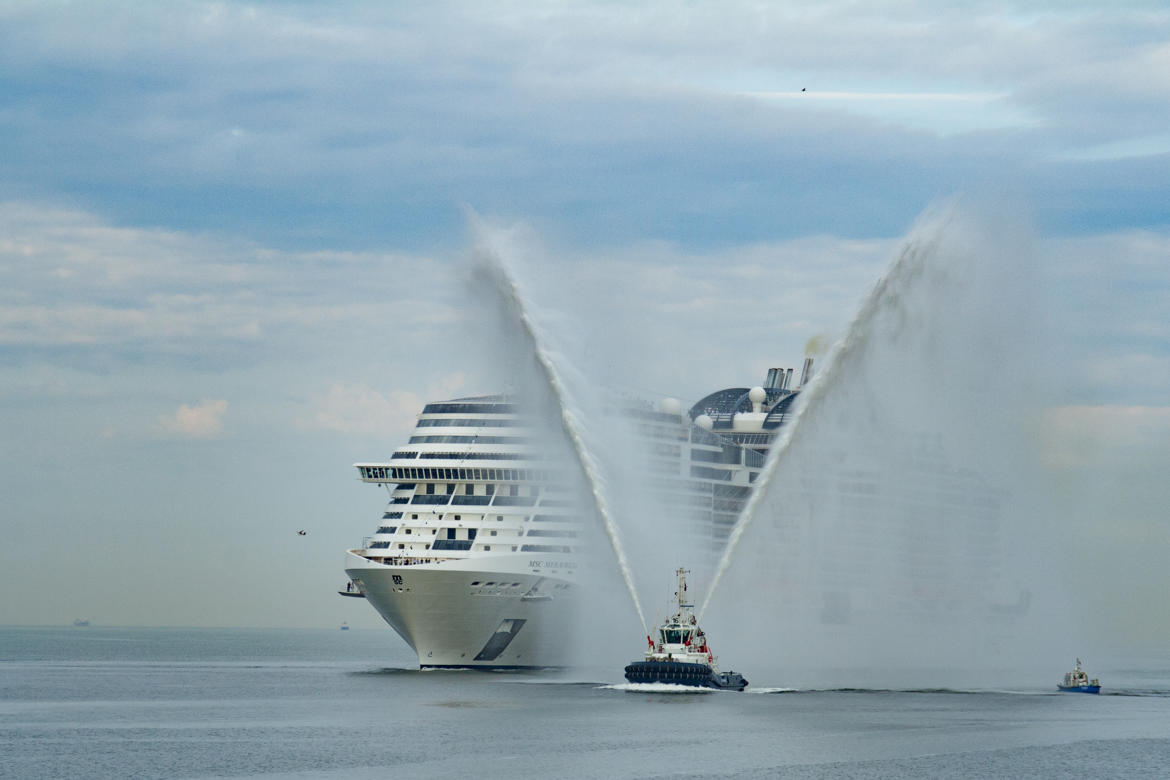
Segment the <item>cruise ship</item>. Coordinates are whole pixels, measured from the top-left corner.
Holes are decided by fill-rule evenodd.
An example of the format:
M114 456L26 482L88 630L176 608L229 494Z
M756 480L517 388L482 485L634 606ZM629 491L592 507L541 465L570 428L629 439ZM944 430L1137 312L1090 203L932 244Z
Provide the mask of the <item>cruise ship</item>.
M341 595L362 596L415 651L421 668L543 668L565 666L583 571L583 551L597 527L590 504L580 496L569 460L550 452L542 425L508 395L456 398L425 405L408 442L387 461L355 463L361 481L385 487L390 497L375 533L346 554L347 584ZM714 563L752 488L771 443L791 413L793 403L811 373L812 360L806 358L799 382L793 384L793 369L769 369L764 385L717 390L687 409L671 398L657 404L626 401L612 403L612 416L644 445L641 475L657 500L683 523L683 532L698 535Z

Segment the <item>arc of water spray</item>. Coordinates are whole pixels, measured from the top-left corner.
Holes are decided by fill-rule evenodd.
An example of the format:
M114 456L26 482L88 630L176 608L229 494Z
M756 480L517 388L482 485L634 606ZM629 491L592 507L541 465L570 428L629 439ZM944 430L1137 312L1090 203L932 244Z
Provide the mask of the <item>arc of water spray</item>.
M542 378L555 398L559 411L559 427L572 444L572 452L588 483L596 509L601 519L644 631L648 632L646 620L636 590L632 575L609 504L602 488L602 479L598 465L587 449L578 418L569 411L566 389L559 372L540 339L529 314L519 287L496 252L488 250L481 253L479 270L490 279L494 288L515 318L536 360Z
M824 368L814 377L807 390L802 391L802 397L793 419L785 428L781 439L771 450L752 493L737 519L698 613L699 619L703 616L721 579L729 567L743 534L752 523L770 483L794 444L804 438L803 421L811 415L815 416L825 402L827 393L851 358L866 347L872 332L869 326L885 303L896 301L905 283L923 272L923 259L934 242L924 245L911 241L905 245L894 263L876 283L851 322L844 336L834 347ZM940 219L940 227L953 218L955 204L951 202Z

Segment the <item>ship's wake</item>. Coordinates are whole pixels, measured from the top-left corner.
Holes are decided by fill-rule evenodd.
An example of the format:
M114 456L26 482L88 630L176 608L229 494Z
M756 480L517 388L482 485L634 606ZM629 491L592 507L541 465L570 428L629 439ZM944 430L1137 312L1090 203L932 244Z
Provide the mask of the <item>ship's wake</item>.
M716 693L715 689L693 686L664 683L621 683L617 684L598 686L598 690L615 690L636 693L685 694L697 694Z

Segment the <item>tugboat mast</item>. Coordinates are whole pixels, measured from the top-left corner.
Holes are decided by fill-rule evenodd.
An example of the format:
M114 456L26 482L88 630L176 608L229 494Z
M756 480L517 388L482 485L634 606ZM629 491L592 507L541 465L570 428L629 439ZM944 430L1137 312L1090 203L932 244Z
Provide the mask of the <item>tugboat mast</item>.
M675 594L678 600L678 607L680 615L685 607L693 609L694 605L685 603L687 590L685 577L690 571L681 567L676 570L676 574L678 578L678 586Z

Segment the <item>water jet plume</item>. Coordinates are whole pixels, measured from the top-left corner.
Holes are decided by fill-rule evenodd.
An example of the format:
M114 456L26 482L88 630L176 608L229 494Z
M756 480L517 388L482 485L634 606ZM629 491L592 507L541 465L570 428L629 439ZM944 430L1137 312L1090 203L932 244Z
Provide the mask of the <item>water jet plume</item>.
M870 335L870 325L880 308L897 302L900 288L922 273L923 258L929 253L930 245L908 243L885 275L879 279L851 322L844 336L834 347L825 366L820 369L798 399L794 416L770 451L752 494L734 525L699 611L699 617L703 616L715 591L734 557L744 533L752 524L777 470L783 467L793 446L802 439L805 418L819 413L827 395L827 389L831 388L856 354L863 350ZM821 346L817 337L812 337L805 350L813 355ZM943 225L950 220L948 216L943 218Z
M1033 346L1027 234L948 205L926 215L915 227L799 399L794 419L784 427L733 530L703 603L704 621L713 635L732 637L743 666L785 664L833 685L883 685L988 684L984 671L997 668L997 681L1039 659L1057 636L1064 603L1048 536L1059 528L1041 497L1026 436L1038 401L1028 391ZM783 684L819 681L785 678Z
M502 239L474 217L471 221L477 239L473 270L477 280L494 293L500 304L500 309L513 334L522 344L522 351L531 356L540 389L547 397L544 406L551 414L556 430L568 443L567 450L585 481L590 498L610 545L643 630L647 631L647 623L607 492L601 466L594 455L595 449L590 446L579 404L575 402L552 351L544 341L527 299L505 261L505 249L499 245Z

